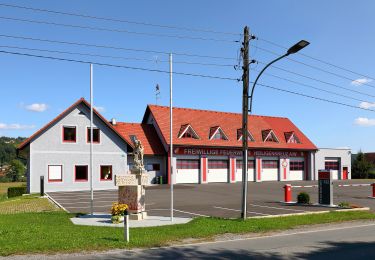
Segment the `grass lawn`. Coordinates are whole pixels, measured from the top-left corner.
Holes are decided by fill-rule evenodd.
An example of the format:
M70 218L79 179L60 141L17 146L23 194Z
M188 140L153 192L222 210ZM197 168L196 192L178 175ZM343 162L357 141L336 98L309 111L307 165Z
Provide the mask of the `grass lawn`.
M197 218L187 224L157 227L137 228L132 228L130 236L131 242L128 244L123 241L123 228L77 226L72 224L69 219L70 215L64 212L31 213L10 214L0 215L0 255L5 256L13 254L20 254L70 252L78 252L94 250L105 250L119 248L149 247L164 246L177 241L190 238L209 238L219 234L230 233L240 233L263 232L288 229L303 225L327 223L361 219L375 219L375 214L367 211L343 212L334 212L322 214L259 219L239 220L229 220L214 218Z
M58 211L59 209L52 204L47 198L40 198L39 195L28 195L24 196L20 196L4 200L0 200L0 214L24 213L29 212L35 212Z
M22 186L27 184L24 182L11 182L1 183L0 181L0 200L5 199L6 197L8 187L17 187Z

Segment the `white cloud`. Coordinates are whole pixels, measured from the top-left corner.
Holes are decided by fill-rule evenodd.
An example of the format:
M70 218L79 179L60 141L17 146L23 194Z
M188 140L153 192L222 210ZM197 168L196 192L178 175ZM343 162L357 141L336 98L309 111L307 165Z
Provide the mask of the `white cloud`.
M358 86L362 86L360 85L366 84L372 82L372 79L364 78L360 78L358 79L357 79L351 82L351 85Z
M94 106L94 107L97 111L101 113L105 112L105 108L100 106Z
M16 124L10 124L0 123L0 129L5 130L24 130L31 129L35 127L34 125L25 125L14 123Z
M43 112L48 108L47 104L41 103L32 103L34 104L27 105L25 108L30 111L35 112Z
M355 119L354 124L361 126L367 127L370 126L375 126L375 119L372 119L361 117Z
M359 106L361 108L368 109L373 108L375 107L375 103L365 102L361 102Z

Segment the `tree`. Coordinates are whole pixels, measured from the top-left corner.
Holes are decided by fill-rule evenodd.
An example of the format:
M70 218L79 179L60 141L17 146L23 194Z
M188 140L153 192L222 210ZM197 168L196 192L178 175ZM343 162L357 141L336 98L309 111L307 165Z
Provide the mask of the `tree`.
M367 161L363 153L364 152L359 151L357 155L357 156L353 162L352 167L352 177L357 178L365 179L368 178L369 174L369 172L374 166L371 162Z
M10 168L6 175L6 177L10 179L14 182L19 181L24 177L25 171L25 167L22 163L22 162L16 159L13 159L10 164Z

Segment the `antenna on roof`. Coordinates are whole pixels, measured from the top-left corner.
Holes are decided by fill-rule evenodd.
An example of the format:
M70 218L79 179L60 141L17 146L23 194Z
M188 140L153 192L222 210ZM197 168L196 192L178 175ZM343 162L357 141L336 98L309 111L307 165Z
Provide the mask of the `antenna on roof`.
M155 93L156 101L156 105L158 105L158 101L160 98L160 87L158 83L155 88Z

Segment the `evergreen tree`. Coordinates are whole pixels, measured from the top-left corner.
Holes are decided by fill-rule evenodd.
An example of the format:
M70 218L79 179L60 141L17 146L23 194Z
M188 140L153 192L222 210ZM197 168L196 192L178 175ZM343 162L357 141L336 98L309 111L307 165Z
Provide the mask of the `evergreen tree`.
M359 178L364 179L368 178L369 174L369 172L374 166L371 162L367 161L363 152L359 151L357 155L357 156L353 162L352 167L352 177L355 178Z

